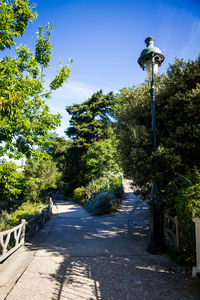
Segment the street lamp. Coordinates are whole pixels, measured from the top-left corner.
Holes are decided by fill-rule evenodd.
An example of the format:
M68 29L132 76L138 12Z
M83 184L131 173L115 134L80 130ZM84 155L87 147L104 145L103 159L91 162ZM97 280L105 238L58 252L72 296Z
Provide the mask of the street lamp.
M158 68L164 60L164 56L159 48L154 46L154 37L148 37L145 41L147 47L142 51L140 56L138 62L141 67L146 70L147 76L150 80L151 85L150 89L151 103L152 127L153 143L153 147L152 151L156 153L157 147L156 127L155 108L155 94L154 79L158 72ZM150 207L150 241L147 249L150 253L155 254L164 251L165 247L164 238L164 219L162 209L162 204L159 198L159 190L156 182L152 182L151 197L148 203Z

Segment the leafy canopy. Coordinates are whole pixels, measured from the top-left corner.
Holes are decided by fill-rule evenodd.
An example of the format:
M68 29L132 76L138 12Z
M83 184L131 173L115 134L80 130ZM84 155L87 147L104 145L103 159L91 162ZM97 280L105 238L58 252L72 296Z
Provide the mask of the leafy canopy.
M122 171L119 165L120 165L120 160L118 151L117 146L118 146L118 142L117 140L113 138L108 138L110 139L107 139L95 142L93 144L88 150L87 154L84 157L84 161L86 166L86 170L91 180L101 177L109 177L120 174Z
M70 125L66 132L66 133L72 140L72 145L66 153L66 157L65 180L68 184L68 191L72 192L74 188L86 185L91 178L91 176L100 176L111 163L114 154L116 150L116 145L114 141L112 146L112 143L109 139L113 135L113 131L111 128L111 124L113 125L113 110L116 99L112 92L104 95L102 89L96 93L92 95L92 97L80 104L77 104L66 107L67 111L71 116ZM105 150L106 152L104 156L100 155L101 150Z
M23 173L19 171L19 167L17 167L15 163L11 162L1 162L0 165L0 201L5 203L9 203L9 201L11 206L16 200L22 192L22 191L24 187L23 181L24 183L24 175Z
M11 49L11 46L15 45L15 43L14 38L22 36L28 24L28 23L33 21L37 15L37 14L34 10L35 6L33 5L29 6L29 0L17 0L11 1L5 0L1 0L0 3L0 50L4 50L7 48Z
M56 166L56 164L48 154L40 150L35 150L31 158L28 159L25 166L24 173L26 180L26 187L24 193L26 201L27 200L33 201L34 202L39 201L42 194L50 189L54 189L58 186L61 175Z
M111 121L111 117L113 116L113 110L112 106L113 106L115 102L115 98L112 92L106 95L104 95L102 90L101 90L94 94L93 94L91 98L80 104L76 104L71 106L67 106L66 110L71 116L70 125L66 132L69 138L71 138L76 146L78 147L87 149L93 142L106 138L107 134L108 125L109 125Z
M51 97L52 91L63 85L69 78L71 61L66 65L61 67L54 79L51 82L47 91L45 88L45 75L43 75L43 69L49 67L52 47L50 40L52 32L52 24L47 23L45 33L42 26L39 27L35 49L35 55L27 46L23 45L16 47L16 57L14 58L7 56L0 58L0 155L18 156L25 155L30 156L31 152L35 145L42 146L48 139L50 131L55 129L60 123L60 114L51 114L45 100ZM34 7L29 5L29 1L23 1L19 0L11 1L0 0L0 7L1 11L0 20L0 39L1 51L15 45L14 38L21 36L24 32L29 22L32 22L36 14Z
M200 75L199 71L200 65L200 56L194 61L186 61L176 59L174 64L170 65L166 75L157 78L156 87L156 115L158 148L156 152L152 153L152 140L151 117L149 86L148 82L137 87L124 89L119 93L119 101L122 103L117 112L119 139L119 143L125 172L134 182L138 187L139 192L146 196L149 194L152 181L157 183L164 197L168 199L173 197L169 194L176 191L178 174L183 174L195 167L199 168L200 156L200 117L199 113L200 107Z

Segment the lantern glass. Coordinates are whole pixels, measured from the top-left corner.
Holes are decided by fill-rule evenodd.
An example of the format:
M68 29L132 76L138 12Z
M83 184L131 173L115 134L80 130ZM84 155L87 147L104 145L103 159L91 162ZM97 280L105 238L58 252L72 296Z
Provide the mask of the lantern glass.
M145 62L145 64L144 64L147 76L148 79L152 80L152 61L151 59L147 59ZM158 64L159 63L155 62L153 68L153 74L155 77L158 73Z

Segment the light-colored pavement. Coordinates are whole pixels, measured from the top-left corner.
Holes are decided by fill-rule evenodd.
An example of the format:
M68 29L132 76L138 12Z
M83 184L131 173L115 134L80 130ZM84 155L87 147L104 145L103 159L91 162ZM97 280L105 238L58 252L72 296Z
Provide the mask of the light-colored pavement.
M116 214L98 217L92 217L81 207L71 202L57 201L54 207L54 214L51 219L29 245L20 249L17 253L0 267L0 299L17 300L65 300L148 300L198 300L198 296L191 293L187 288L191 281L184 271L165 256L151 255L146 252L149 213L146 205L131 193L127 193L127 198L120 211ZM8 270L12 267L12 273Z

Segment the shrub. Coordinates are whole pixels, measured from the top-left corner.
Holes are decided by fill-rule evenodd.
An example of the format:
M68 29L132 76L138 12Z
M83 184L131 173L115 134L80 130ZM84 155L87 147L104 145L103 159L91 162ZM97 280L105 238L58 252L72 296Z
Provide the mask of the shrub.
M122 181L122 177L121 176L119 177L113 177L110 179L111 185L110 183L110 188L114 191L116 198L120 200L121 199L123 199L124 194L124 190Z
M124 195L124 191L122 181L122 177L120 176L116 177L112 176L113 177L101 177L95 180L91 181L91 182L87 187L88 194L90 195L90 199L87 202L86 208L93 214L96 215L106 214L116 210L122 200Z
M86 206L91 214L94 215L102 215L110 213L116 210L117 206L116 199L114 192L110 190L105 190L107 191L100 191L93 199L93 197L89 199Z
M11 162L4 162L0 163L0 198L3 203L5 208L13 207L16 203L19 197L23 190L24 186L24 175L23 173L19 171L19 168L15 163Z
M181 185L175 198L176 210L178 216L179 226L179 242L178 261L185 263L189 263L194 265L195 261L195 237L194 224L192 220L192 216L196 214L196 216L200 217L200 175L199 171L195 170L194 172L188 172L185 177L183 177Z
M118 174L122 171L120 165L119 155L119 151L117 149L118 141L115 137L115 135L111 128L109 128L110 132L111 133L109 133L112 138L108 138L103 140L97 141L94 142L89 148L86 155L84 157L85 166L87 171L89 180L99 177L109 176L107 175L110 174Z
M88 192L90 195L95 194L96 194L101 190L108 190L110 186L109 179L106 177L101 177L94 180L93 180L88 184L87 188Z
M2 211L0 215L0 231L3 231L9 228L10 227L9 222L10 224L11 215L12 214L10 214L6 211Z
M25 166L24 173L27 179L26 179L25 198L27 201L38 202L40 201L40 197L46 193L46 192L57 188L60 181L61 174L59 173L55 162L52 161L51 157L47 154L39 150L35 150L32 157L28 159Z
M199 112L200 104L200 56L194 61L186 61L176 59L174 64L170 65L166 75L159 76L155 79L156 97L156 114L158 149L152 152L151 112L149 100L149 82L130 88L123 88L117 96L121 103L116 110L117 116L117 128L122 167L128 178L132 179L140 194L145 198L149 197L151 192L151 187L150 182L156 182L159 188L163 192L162 199L168 193L169 185L173 184L179 174L185 174L187 170L200 165L200 116Z
M10 221L10 225L14 226L19 223L20 223L22 219L30 220L28 219L30 219L41 212L42 209L45 208L45 205L41 203L37 203L25 202L13 213L11 218Z
M95 194L96 194L102 190L112 190L117 198L123 198L124 191L123 188L122 180L121 176L117 177L111 176L113 177L101 177L95 180L91 181L87 187L88 192L90 195Z
M79 187L75 189L73 194L74 198L75 201L80 204L85 204L86 202L87 196L87 192L86 188L82 186L83 187Z

